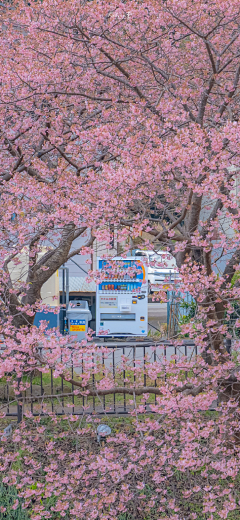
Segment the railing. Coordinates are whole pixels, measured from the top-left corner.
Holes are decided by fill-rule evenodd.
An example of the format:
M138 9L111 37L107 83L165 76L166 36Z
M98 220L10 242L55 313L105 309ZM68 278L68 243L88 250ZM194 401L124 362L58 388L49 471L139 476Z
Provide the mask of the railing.
M0 408L8 416L16 417L19 423L26 411L30 412L35 416L52 414L61 415L71 414L80 415L85 413L98 414L125 414L129 412L132 396L124 394L116 394L99 397L99 396L88 397L80 395L74 395L75 386L61 379L54 379L52 370L47 374L32 372L28 379L30 386L17 400L11 385L0 383ZM102 352L92 354L92 361L97 363L103 375L106 369L112 373L114 381L120 377L124 386L126 385L126 378L129 377L128 367L136 367L139 363L144 367L145 363L160 361L164 356L169 360L173 354L179 358L185 356L189 359L198 354L198 348L189 340L184 340L184 344L174 345L170 341L158 342L154 345L153 341L143 341L139 342L131 341L118 343L114 342L105 342L98 345L109 348L109 355L106 359ZM72 379L84 371L84 360L80 366L75 367L71 365L70 370ZM156 395L151 395L147 404L147 409L152 404L156 403ZM126 368L119 369L123 355L127 360ZM91 377L91 383L94 388L97 376L93 373ZM144 370L142 385L148 385L146 373ZM136 376L130 371L133 384Z

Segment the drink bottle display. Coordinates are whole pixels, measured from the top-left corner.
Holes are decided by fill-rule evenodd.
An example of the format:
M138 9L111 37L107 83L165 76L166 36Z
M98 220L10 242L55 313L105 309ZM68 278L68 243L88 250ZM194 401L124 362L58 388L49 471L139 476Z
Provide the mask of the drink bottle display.
M109 293L113 292L119 294L125 293L127 294L131 293L141 292L142 280L142 269L140 265L134 261L126 261L122 260L122 262L116 262L116 266L113 265L109 266L107 262L103 262L102 268L104 269L104 280L98 287L98 291L102 292ZM128 271L129 267L134 268L134 272L129 273Z

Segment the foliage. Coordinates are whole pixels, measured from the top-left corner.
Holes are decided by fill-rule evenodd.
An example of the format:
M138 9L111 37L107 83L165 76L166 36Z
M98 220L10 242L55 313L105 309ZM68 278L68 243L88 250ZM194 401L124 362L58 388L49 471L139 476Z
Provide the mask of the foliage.
M240 278L240 271L236 271L233 276L231 281L231 285L234 286Z
M199 412L195 407L189 424L188 418L179 420L179 415L175 413L167 416L160 414L134 414L130 417L100 419L88 416L84 419L73 417L69 427L69 419L52 417L47 419L30 418L15 429L13 438L8 445L9 461L16 459L16 447L25 442L28 450L28 455L21 453L19 469L9 467L8 475L9 485L14 481L19 495L24 494L25 505L33 520L39 517L58 519L62 517L84 519L88 514L90 518L131 519L139 518L143 520L163 518L167 514L172 518L182 518L187 516L199 520L213 515L214 520L225 518L228 510L230 519L238 519L237 506L240 497L239 452L231 448L225 434L234 419L235 411L229 416L226 409L222 408L221 421L216 413ZM100 422L110 424L113 433L100 445L96 438L96 429ZM221 423L221 433L217 430Z
M179 325L185 324L191 322L195 316L196 314L197 303L193 300L189 303L189 302L182 301L184 302L180 303L180 309L183 309L184 314L181 313L179 320Z
M236 336L240 323L238 317L229 331L228 324L236 310L232 304L240 299L240 287L236 281L240 258L239 152L240 148L239 59L239 0L212 0L208 2L185 0L137 0L115 1L55 0L29 3L21 1L0 6L1 28L0 51L1 84L0 107L1 146L0 205L0 331L5 341L0 353L0 377L14 386L16 400L23 405L23 420L10 439L1 440L0 453L3 482L15 487L33 520L57 518L116 520L121 515L145 519L151 516L180 520L231 518L239 509L239 339L234 340L235 358L226 353L224 341L227 335ZM182 320L180 334L174 338L170 357L167 344L153 345L145 356L129 358L124 351L114 372L111 362L115 353L106 346L95 345L90 334L80 344L71 336L62 336L55 330L47 330L44 322L38 329L32 325L36 311L48 311L49 307L41 296L44 285L60 266L77 254L86 255L90 263L96 242L105 245L109 262L114 255L113 229L120 248L126 255L132 244L154 250L160 247L175 256L183 293L189 293L197 304L188 308L195 317ZM67 427L62 432L49 400L35 394L39 412L35 418L31 411L31 398L26 393L34 370L39 370L47 382L52 369L54 381L66 381L70 390L65 412ZM109 398L121 396L134 421L99 445L96 440L97 417L93 413L93 402L98 412ZM186 335L195 342L199 355L185 356L181 342ZM89 270L89 279L101 282L103 274ZM42 422L41 413L53 422L51 432ZM216 416L206 414L213 402L218 406ZM166 302L164 283L156 298ZM56 394L55 399L62 413L62 400ZM3 417L8 408L4 402L0 409ZM166 283L173 292L176 284ZM149 419L148 410L156 415Z

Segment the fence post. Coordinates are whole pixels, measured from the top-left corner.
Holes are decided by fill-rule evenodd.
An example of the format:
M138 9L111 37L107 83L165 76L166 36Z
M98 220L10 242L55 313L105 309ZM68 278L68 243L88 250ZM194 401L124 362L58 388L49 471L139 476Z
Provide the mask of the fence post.
M229 354L231 353L231 339L226 339L226 349Z
M22 420L23 409L22 404L20 404L19 400L17 402L17 421L19 424ZM18 388L19 389L21 381L21 377L19 378L17 378ZM18 399L22 399L22 394L20 394L22 393L18 394Z

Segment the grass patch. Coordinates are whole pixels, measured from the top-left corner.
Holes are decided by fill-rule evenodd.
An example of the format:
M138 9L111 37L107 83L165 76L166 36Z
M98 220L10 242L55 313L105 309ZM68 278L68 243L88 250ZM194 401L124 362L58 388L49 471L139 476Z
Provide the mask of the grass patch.
M18 496L17 490L15 486L9 486L5 485L0 481L0 520L29 520L30 516L26 510L22 509L22 499ZM18 499L18 504L16 509L12 509L16 502Z

